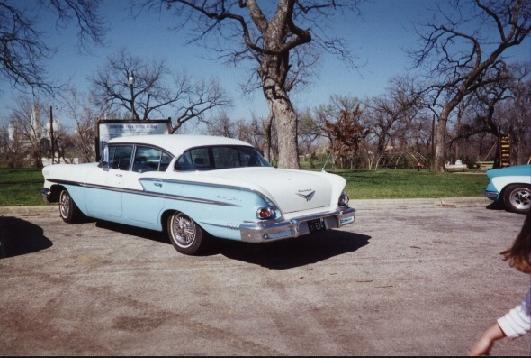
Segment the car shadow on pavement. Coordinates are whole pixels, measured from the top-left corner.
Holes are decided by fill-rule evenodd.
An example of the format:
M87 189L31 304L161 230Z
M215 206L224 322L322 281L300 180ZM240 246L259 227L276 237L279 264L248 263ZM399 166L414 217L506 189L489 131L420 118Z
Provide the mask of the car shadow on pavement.
M124 234L140 237L144 239L148 239L157 242L171 244L168 238L164 233L160 232L128 225L119 224L111 222L92 219L95 223L96 227L114 231L119 233Z
M283 240L264 244L254 244L216 238L208 234L209 244L198 256L210 256L220 254L230 259L252 263L275 270L283 270L318 262L348 252L353 252L362 247L367 245L371 236L343 231L330 230L319 234L307 235L294 239ZM154 241L172 245L165 233L105 221L97 220L96 226L105 229Z
M488 209L491 210L505 210L505 208L504 204L500 201L494 201L485 207Z
M41 227L19 218L10 216L0 216L0 258L5 257L10 257L43 250L47 249L53 245L51 241L43 235L43 231Z
M294 239L285 240L264 244L250 244L227 240L219 240L213 239L209 249L204 255L221 254L231 259L253 263L271 269L278 270L282 270L294 268L325 260L338 255L349 252L353 252L368 244L371 236L341 231L330 230L324 233L304 236Z

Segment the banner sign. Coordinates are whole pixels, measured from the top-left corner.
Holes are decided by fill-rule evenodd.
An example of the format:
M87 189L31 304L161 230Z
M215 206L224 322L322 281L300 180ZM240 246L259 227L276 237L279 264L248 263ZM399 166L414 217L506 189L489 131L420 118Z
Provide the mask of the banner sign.
M100 153L102 153L104 145L110 140L114 138L119 137L154 134L166 134L170 132L171 126L171 119L165 120L149 120L145 121L131 120L100 120L97 124L96 153L96 160L100 160Z

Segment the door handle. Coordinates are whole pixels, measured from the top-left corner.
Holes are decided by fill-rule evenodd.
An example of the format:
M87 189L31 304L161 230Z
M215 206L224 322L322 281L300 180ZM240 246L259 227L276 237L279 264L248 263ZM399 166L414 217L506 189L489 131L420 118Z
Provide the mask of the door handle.
M122 174L115 174L115 176L121 178L122 176Z
M161 188L162 187L162 183L158 182L156 182L155 181L154 186Z

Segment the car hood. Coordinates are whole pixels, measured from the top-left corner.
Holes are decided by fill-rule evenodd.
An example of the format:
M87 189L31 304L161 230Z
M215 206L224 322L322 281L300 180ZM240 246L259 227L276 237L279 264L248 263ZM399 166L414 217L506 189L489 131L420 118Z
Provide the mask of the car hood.
M249 186L253 186L270 198L281 210L284 214L323 207L329 207L332 202L332 193L335 192L332 181L323 173L301 170L295 170L268 168L239 168L235 169L205 171L200 174L205 178L229 179L247 183Z
M54 164L46 166L42 169L42 174L45 179L59 179L76 180L82 182L86 182L86 175L87 171L97 167L99 163L97 162L89 162L91 163L73 164Z

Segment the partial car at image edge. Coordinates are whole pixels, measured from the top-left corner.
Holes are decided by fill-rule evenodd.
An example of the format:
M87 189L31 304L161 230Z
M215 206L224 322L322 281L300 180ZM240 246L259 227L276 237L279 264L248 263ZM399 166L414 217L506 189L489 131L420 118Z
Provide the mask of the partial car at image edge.
M496 202L503 204L508 211L520 213L526 213L530 210L531 204L531 165L528 164L524 165L514 166L497 169L491 169L487 171L487 175L489 182L484 194L490 199Z

